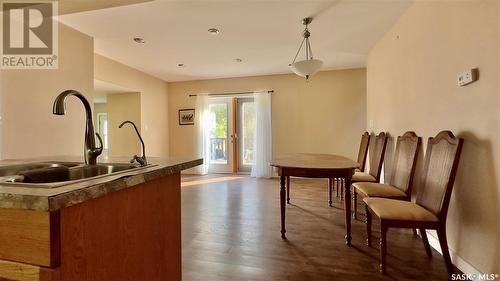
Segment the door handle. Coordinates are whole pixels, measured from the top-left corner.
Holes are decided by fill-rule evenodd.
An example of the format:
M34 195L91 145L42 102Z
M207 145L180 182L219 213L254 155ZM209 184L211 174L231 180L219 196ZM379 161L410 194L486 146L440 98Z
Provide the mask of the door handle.
M236 139L237 141L238 137L237 134L232 134L231 136L230 134L231 139L231 143L233 143Z

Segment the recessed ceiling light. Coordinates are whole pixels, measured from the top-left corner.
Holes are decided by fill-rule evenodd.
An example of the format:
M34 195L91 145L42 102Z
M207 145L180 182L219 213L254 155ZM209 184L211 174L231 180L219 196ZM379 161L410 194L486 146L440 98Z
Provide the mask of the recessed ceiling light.
M212 28L208 29L209 34L214 35L216 35L220 33L220 30L216 28Z
M132 39L137 43L145 44L144 43L146 42L143 38L139 37L136 37Z
M183 67L186 66L182 63L179 63L178 66L179 67Z
M235 61L240 63L240 62L244 61L240 58L236 58Z

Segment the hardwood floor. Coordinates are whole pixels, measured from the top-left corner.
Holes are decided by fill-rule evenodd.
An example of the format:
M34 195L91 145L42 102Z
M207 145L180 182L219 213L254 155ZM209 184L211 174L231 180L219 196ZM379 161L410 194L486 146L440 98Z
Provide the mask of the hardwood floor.
M378 223L374 220L373 231L373 247L366 246L366 235L363 212L358 215L358 220L352 223L352 248L346 246L344 237L345 233L343 205L339 198L335 198L333 207L328 207L327 180L291 179L291 205L287 206L287 240L280 239L279 184L277 179L263 180L240 176L209 176L207 177L183 177L182 200L183 280L289 280L293 281L308 280L448 280L445 265L440 254L433 250L433 258L429 259L426 255L422 241L409 230L390 229L388 236L387 276L379 274ZM360 213L365 208L359 207Z

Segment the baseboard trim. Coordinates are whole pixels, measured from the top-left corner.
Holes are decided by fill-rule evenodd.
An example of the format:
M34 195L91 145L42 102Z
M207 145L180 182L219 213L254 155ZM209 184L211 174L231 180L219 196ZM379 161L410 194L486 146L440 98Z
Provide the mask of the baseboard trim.
M457 254L454 250L450 249L449 249L452 262L459 270L466 274L485 274L479 270L472 265L468 262L463 259L459 256ZM433 232L427 231L427 234L430 246L433 248L442 255L440 244L438 239Z

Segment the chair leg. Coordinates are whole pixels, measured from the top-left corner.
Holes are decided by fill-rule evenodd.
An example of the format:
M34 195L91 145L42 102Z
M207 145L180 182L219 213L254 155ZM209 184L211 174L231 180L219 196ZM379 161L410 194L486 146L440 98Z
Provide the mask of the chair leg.
M386 243L387 227L384 223L383 221L380 222L381 226L380 243L380 272L384 274L386 273L386 255L387 247Z
M343 179L341 179L341 183L340 184L341 190L340 194L341 196L341 200L343 200L344 190L344 183Z
M354 209L353 215L353 219L356 220L357 218L357 202L358 196L357 192L353 191L353 211Z
M328 184L329 196L329 205L331 208L332 204L332 193L334 180L333 178L329 178Z
M417 230L414 228L412 229L414 236L418 236Z
M371 234L372 222L372 215L369 210L367 205L365 203L366 221L367 239L366 244L371 247L371 240L372 232Z
M287 194L287 203L290 204L290 176L287 176L286 178Z
M453 264L452 264L447 243L446 233L445 226L442 226L437 229L438 238L441 246L442 252L443 257L445 262L448 273L450 277L453 273Z
M338 199L339 195L339 180L337 177L336 182L336 196Z
M426 253L429 256L427 257L432 257L432 252L429 243L428 238L426 232L426 230L422 228L419 229L422 238Z

